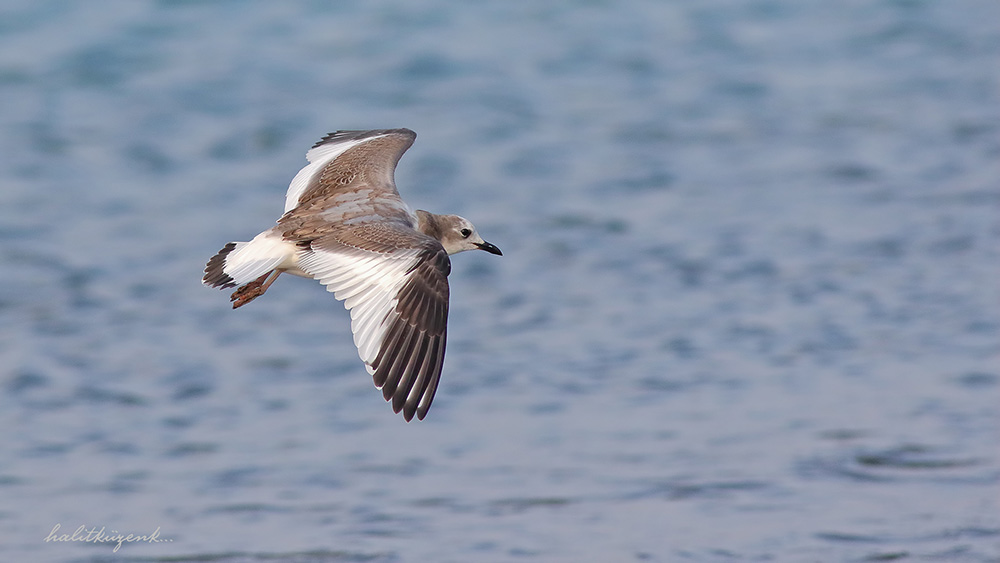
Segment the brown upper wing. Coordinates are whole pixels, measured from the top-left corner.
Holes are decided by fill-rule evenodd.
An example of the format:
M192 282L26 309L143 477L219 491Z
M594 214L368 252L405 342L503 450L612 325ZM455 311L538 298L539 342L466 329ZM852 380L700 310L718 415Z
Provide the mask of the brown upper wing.
M300 172L308 177L301 179L306 182L297 198L297 205L307 205L314 208L334 200L335 196L359 190L360 186L369 191L365 194L377 197L399 197L394 182L394 170L403 153L413 144L417 134L407 128L365 131L340 131L327 135L306 154L312 163ZM297 176L290 188L290 194L299 180Z

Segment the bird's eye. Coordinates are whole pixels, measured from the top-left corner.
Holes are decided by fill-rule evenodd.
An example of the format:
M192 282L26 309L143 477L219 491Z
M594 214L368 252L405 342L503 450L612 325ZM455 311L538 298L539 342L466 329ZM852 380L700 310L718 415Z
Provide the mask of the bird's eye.
M472 234L471 230L467 228L463 228L460 232L463 238L467 238Z

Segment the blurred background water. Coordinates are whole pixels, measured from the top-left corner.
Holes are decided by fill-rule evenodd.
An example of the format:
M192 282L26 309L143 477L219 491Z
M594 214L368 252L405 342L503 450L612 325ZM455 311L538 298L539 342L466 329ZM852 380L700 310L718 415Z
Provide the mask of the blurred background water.
M993 0L699 1L407 2L256 2L6 0L0 7L0 425L0 558L4 561L596 561L999 561L1000 554L1000 5ZM226 294L200 286L203 265L226 241L247 239L274 222L306 149L329 130L410 127L420 135L396 172L401 194L412 206L468 216L506 255L464 254L453 258L451 332L444 377L428 419L408 425L383 402L356 356L344 308L314 282L285 277L251 306L232 312ZM159 528L162 542L122 545L44 541L56 524L145 534Z

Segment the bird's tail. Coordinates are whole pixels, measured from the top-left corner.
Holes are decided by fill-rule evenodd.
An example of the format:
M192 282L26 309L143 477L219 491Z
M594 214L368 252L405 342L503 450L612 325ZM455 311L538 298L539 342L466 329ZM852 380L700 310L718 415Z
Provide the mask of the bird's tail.
M270 231L266 231L248 242L230 242L208 261L202 282L208 286L222 289L240 286L255 280L261 276L269 273L289 258L289 244Z
M240 243L234 242L230 242L223 247L218 253L209 260L204 271L205 273L202 283L214 288L231 288L237 285L234 279L225 272L227 258L232 251L236 249L237 245L244 245L248 243L244 242Z

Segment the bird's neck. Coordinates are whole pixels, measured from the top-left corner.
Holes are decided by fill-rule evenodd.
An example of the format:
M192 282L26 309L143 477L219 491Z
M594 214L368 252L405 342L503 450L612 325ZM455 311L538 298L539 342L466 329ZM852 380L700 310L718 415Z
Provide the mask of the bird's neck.
M442 240L442 230L437 215L423 210L416 210L417 223L416 230L433 238L439 241Z

